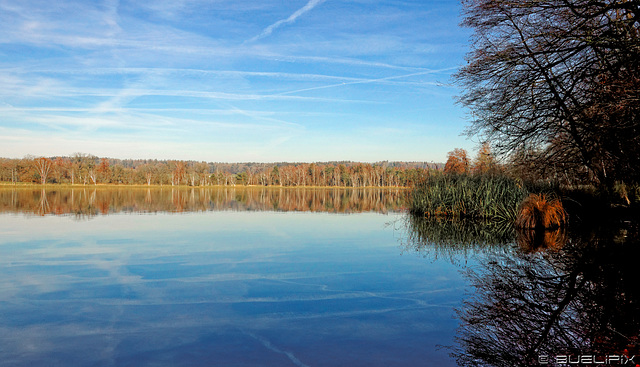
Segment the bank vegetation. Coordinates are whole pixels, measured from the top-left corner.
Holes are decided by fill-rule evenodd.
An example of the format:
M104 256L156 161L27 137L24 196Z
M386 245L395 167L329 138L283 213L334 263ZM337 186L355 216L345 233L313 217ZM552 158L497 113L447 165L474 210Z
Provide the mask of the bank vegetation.
M329 187L409 187L424 180L430 171L442 169L442 165L423 162L380 162L371 164L354 162L284 163L221 163L175 160L148 160L118 159L99 157L90 154L76 153L66 157L36 157L30 156L20 159L0 158L0 183L9 184L34 184L97 185L104 184L127 185L158 185L181 186L231 186L242 185L246 186Z

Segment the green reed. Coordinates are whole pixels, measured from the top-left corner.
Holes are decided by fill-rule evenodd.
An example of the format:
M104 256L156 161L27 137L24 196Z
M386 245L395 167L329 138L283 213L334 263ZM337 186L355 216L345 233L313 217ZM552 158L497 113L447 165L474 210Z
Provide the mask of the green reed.
M413 189L410 195L409 207L411 214L430 217L463 217L513 222L517 215L519 205L530 192L520 181L505 176L487 175L455 175L438 173L429 177Z

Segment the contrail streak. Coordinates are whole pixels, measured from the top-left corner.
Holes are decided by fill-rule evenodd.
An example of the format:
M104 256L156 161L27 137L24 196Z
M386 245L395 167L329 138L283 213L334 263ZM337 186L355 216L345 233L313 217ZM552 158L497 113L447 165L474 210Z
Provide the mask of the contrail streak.
M322 89L331 88L349 85L360 84L364 84L380 82L397 79L406 78L414 76L424 75L429 74L433 74L437 72L448 70L453 68L444 69L435 71L433 70L414 73L387 77L371 79L367 79L333 84L307 88L290 91L274 94L274 96L281 96L293 94L305 91L315 90ZM440 86L440 85L444 86L447 84L441 83L435 83Z
M253 42L262 38L269 36L276 29L280 27L285 24L293 23L297 18L311 10L318 5L322 3L327 0L310 0L307 4L292 14L286 19L282 19L272 24L266 28L258 35L254 37L246 42Z

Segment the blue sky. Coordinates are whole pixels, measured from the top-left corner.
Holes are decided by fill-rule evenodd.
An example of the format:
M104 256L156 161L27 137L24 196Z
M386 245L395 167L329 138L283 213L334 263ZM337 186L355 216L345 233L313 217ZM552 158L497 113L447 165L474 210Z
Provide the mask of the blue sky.
M383 160L444 161L447 152L458 146L472 150L476 144L460 135L467 124L465 111L453 100L459 89L451 84L451 74L463 64L470 31L458 27L460 10L457 0L392 1L338 0L239 1L235 0L78 1L0 0L0 157L68 155L77 152L117 158L185 159L234 162L312 161L345 160L372 162Z

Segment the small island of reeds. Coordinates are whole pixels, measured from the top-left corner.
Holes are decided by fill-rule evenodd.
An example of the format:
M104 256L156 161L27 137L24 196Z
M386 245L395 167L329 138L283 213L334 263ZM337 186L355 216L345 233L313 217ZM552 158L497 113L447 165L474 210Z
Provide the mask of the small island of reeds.
M562 181L521 169L516 163L497 164L486 145L481 150L477 158L471 164L463 149L456 149L449 153L449 158L443 171L431 171L429 175L415 185L411 191L408 204L410 214L417 217L459 219L505 224L526 230L550 230L565 227L571 222L575 223L632 216L637 217L640 200L640 190L638 186L618 182L611 187L604 187L581 181Z

